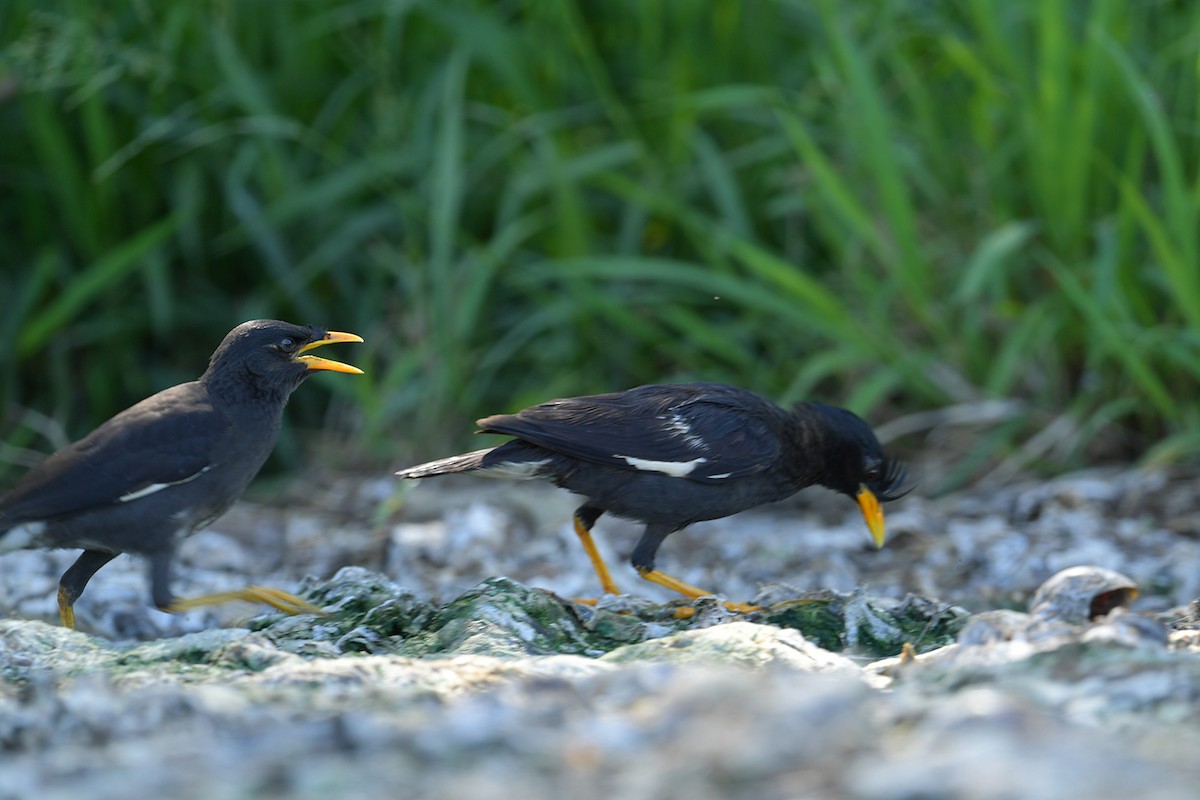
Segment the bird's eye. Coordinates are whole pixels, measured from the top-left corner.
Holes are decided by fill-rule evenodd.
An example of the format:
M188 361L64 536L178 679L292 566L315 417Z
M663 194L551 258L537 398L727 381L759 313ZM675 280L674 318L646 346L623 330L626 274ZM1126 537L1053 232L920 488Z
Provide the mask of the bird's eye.
M864 473L864 479L868 482L874 482L879 480L882 475L882 469L880 465L872 465L867 467Z
M281 350L289 353L294 351L297 346L295 341L289 337L285 337L277 343L277 347Z

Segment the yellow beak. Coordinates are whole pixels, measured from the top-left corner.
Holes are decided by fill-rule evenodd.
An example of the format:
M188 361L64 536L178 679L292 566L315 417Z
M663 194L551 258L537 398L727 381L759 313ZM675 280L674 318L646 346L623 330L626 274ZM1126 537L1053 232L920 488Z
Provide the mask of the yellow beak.
M864 485L860 484L860 488L856 495L856 501L859 506L877 548L881 548L885 541L885 532L884 515L880 503L874 494Z
M363 374L362 370L356 367L336 361L309 355L298 355L296 360L304 362L308 370L323 370L354 374ZM322 339L310 343L299 349L299 353L304 353L318 347L333 343L356 342L360 343L364 340L356 334L331 331Z

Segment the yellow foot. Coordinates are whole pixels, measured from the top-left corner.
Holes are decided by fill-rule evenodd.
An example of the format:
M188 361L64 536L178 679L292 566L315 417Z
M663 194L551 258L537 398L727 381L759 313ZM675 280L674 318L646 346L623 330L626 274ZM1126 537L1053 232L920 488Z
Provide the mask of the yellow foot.
M190 599L177 599L165 610L172 613L184 612L202 606L219 604L235 601L242 601L266 604L288 615L311 614L326 614L322 609L288 592L273 588L253 585L240 590L212 594Z
M75 618L72 604L68 599L64 588L60 585L57 597L60 614L60 620L63 627L75 629Z
M649 570L639 569L639 573L643 579L653 582L693 599L712 595L714 594L682 581L658 570ZM729 610L738 613L748 613L761 610L761 607L745 603L723 602L722 605ZM683 619L690 618L691 614L679 615L680 609L676 613L676 618Z
M723 606L727 609L736 613L746 614L764 609L760 606L746 603L728 602L722 602Z
M727 609L736 613L746 614L755 611L762 610L762 607L745 603L723 602L722 605ZM696 614L696 608L689 606L683 606L673 609L673 615L675 619L690 619ZM594 607L598 604L598 598L570 598L570 601Z
M728 610L737 613L745 614L761 610L763 607L744 603L726 602L721 603ZM696 608L689 606L685 606L674 609L674 618L679 620L690 619L695 616Z

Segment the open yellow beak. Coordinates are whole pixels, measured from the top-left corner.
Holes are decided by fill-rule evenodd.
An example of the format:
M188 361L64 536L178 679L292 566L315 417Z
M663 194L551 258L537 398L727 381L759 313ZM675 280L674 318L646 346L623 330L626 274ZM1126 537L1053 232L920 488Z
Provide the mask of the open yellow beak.
M864 485L860 484L860 488L856 495L856 501L859 506L877 548L881 548L885 541L885 532L884 515L880 503L874 494Z
M309 355L298 355L296 360L304 362L308 370L323 370L354 374L363 374L362 370L356 367L336 361ZM364 341L360 336L350 333L331 331L322 339L310 343L300 348L299 353L303 353L322 346L333 343L356 342L360 343Z

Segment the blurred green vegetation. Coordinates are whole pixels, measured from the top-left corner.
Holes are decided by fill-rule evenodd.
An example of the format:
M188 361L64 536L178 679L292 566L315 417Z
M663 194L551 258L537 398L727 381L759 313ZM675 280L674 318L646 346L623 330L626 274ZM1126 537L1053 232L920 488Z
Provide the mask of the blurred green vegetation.
M749 386L785 403L812 396L850 406L876 423L939 408L966 423L967 439L923 440L930 423L914 423L899 447L959 447L955 481L1004 463L1054 470L1108 458L1191 456L1200 446L1196 398L1200 385L1200 80L1200 4L1170 0L932 1L419 0L138 2L10 0L0 6L0 333L9 351L0 368L6 451L49 448L43 414L75 436L143 395L198 374L221 335L244 318L275 317L361 333L368 343L338 351L369 374L313 381L293 399L293 422L333 430L348 459L398 464L467 444L475 417L550 398L670 380L713 379Z

